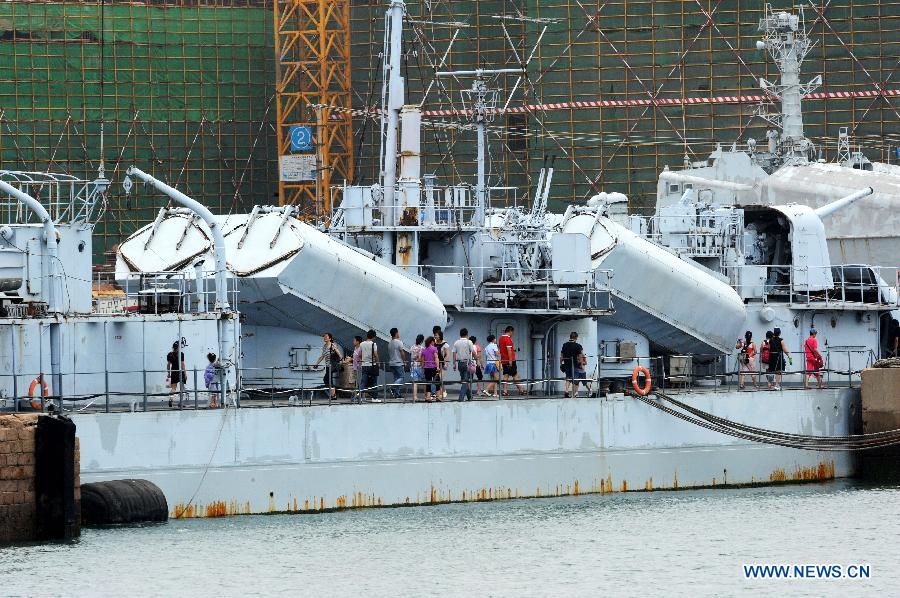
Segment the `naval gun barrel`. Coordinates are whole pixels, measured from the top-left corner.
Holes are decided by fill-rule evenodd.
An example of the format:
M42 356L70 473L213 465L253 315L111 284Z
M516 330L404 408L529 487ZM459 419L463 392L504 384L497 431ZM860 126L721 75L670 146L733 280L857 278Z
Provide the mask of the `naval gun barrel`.
M822 206L814 210L815 214L822 219L843 208L850 205L855 202L874 193L873 187L867 187Z
M48 307L54 318L49 327L51 362L52 391L60 397L60 413L62 405L61 344L58 316L60 312L59 300L61 295L56 274L58 257L57 232L51 216L44 206L36 199L5 181L0 180L0 190L6 193L35 212L41 221L44 231L49 261L48 266L49 280Z
M215 310L229 311L230 307L227 298L227 290L225 242L220 226L216 221L214 216L205 206L174 188L131 165L127 170L126 175L134 176L145 182L183 206L192 211L202 218L209 228L213 236L213 245L215 261Z

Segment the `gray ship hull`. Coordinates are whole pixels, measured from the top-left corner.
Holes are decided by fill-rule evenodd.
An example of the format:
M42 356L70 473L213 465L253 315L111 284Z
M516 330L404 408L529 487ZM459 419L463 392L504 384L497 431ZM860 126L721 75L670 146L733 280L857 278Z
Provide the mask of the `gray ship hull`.
M292 512L625 491L761 484L828 479L854 475L854 461L850 453L808 451L751 443L694 426L630 398L539 399L433 404L395 404L233 409L213 411L74 415L81 444L81 480L87 482L123 478L147 478L161 487L169 501L170 515L191 517L288 511ZM816 391L683 393L679 398L723 418L785 432L834 436L851 434L859 411L859 392L847 388Z

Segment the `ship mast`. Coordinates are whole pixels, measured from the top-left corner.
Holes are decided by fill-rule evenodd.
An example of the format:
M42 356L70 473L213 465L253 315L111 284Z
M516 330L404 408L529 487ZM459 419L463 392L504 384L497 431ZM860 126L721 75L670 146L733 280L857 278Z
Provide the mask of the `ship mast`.
M381 139L382 169L382 186L383 190L381 211L384 220L383 225L388 226L396 225L395 202L395 190L397 179L398 133L400 114L405 99L404 79L401 74L401 66L403 23L405 8L405 0L392 0L386 15L382 87Z
M821 84L821 75L804 84L800 84L800 66L813 44L806 32L803 8L799 8L798 13L776 12L767 3L765 17L759 22L759 31L764 34L763 39L757 42L757 49L768 51L780 71L780 84L775 84L760 77L759 84L764 93L781 102L781 114L770 114L761 109L759 115L781 130L780 140L776 135L769 136L773 146L769 150L778 155L782 164L791 165L807 164L813 158L815 147L804 135L801 101L803 97Z

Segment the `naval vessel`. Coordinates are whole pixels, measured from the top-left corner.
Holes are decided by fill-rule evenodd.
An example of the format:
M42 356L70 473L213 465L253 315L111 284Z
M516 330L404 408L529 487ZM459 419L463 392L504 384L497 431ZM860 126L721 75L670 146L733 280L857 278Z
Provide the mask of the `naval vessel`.
M0 244L4 276L1 344L12 349L0 359L0 378L7 408L60 409L79 425L82 482L122 478L146 478L161 487L175 517L419 504L603 492L773 483L850 476L856 471L852 450L887 440L860 437L859 372L885 353L882 343L897 305L896 288L877 266L833 263L826 233L835 214L873 200L868 179L821 204L746 202L719 191L740 185L689 172L661 173L657 213L649 218L627 214L627 196L604 192L559 214L547 208L554 164L548 160L532 192L488 186L487 127L497 111L490 78L502 69L435 73L470 80L467 133L477 136L477 180L442 183L422 170L420 106L406 100L401 60L405 6L395 0L387 8L382 100L382 175L373 185L343 185L340 204L324 223L303 222L291 206L257 206L248 214L214 215L185 194L134 166L124 183L142 182L172 199L155 220L119 245L111 295L91 297L89 249L92 218L75 205L102 205L104 181L68 181L71 208L41 182L52 176L3 173L3 189L12 200ZM342 364L341 390L331 399L316 363L326 331L348 352L354 336L374 331L383 356L394 326L406 344L435 325L453 342L464 327L481 338L510 329L522 391L509 383L510 398L410 404L410 386L381 371L371 403L355 404L351 364ZM765 373L757 372L758 389L740 391L733 383L740 365L736 342L749 329L757 340L776 327L796 359L777 390L765 390ZM795 14L769 11L759 26L764 42L799 60L809 39ZM561 345L576 331L586 357L590 396L562 399ZM810 329L819 329L827 389L803 389L803 344ZM184 355L186 380L172 393L166 379L165 356L175 341ZM803 142L793 133L780 132L771 161L792 165ZM205 388L202 373L212 352L217 385ZM444 379L454 399L461 375L448 367ZM651 397L641 395L640 371L650 374ZM214 393L220 409L205 409ZM800 106L781 102L786 115Z

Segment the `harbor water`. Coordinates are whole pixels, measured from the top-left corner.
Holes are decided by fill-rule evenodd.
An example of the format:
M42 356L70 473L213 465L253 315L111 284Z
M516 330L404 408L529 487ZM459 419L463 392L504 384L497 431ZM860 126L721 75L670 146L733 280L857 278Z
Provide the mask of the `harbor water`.
M805 596L875 594L900 587L900 558L895 542L900 533L900 486L870 486L844 480L818 484L761 488L617 494L338 512L314 515L261 515L199 520L171 520L165 524L125 528L85 529L79 541L0 548L0 594L26 596L65 595L131 596L156 595L240 596L286 594L302 596L578 596L655 594L724 596L746 594ZM868 566L865 578L823 579L747 579L744 565L813 565Z

